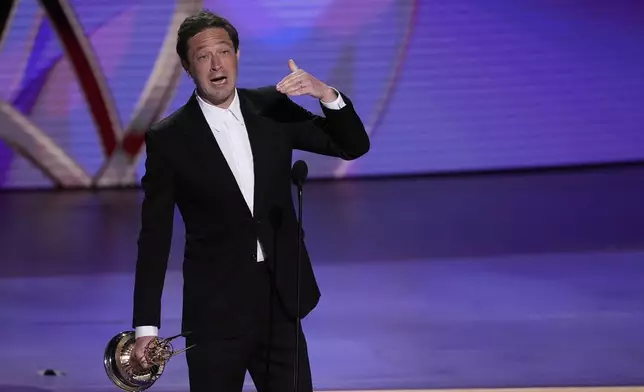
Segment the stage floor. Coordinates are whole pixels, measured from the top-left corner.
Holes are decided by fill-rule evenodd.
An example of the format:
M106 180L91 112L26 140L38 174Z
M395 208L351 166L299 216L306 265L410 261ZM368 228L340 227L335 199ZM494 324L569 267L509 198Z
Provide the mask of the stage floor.
M304 218L307 242L323 294L320 305L303 324L309 343L315 387L319 390L375 390L644 385L644 167L633 166L611 169L538 173L309 183L305 190ZM2 270L0 284L0 391L115 391L102 370L103 347L114 334L130 327L132 285L141 192L131 190L91 192L0 192ZM163 303L164 335L179 331L183 228L179 215ZM172 360L154 390L187 391L185 360L180 357ZM66 373L61 377L44 377L38 373L47 367Z

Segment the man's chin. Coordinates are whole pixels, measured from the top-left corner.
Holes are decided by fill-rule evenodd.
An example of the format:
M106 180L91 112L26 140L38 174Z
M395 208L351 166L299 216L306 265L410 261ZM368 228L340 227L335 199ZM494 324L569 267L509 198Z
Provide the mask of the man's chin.
M234 94L234 88L230 88L228 85L224 90L223 86L220 88L209 88L205 90L205 96L202 96L203 99L216 106L224 105L231 102Z

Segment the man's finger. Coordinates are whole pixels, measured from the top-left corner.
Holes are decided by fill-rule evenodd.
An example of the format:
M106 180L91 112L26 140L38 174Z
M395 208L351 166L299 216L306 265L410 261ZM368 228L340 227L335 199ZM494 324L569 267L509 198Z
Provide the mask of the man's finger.
M293 92L299 90L310 88L311 84L305 80L300 80L298 81L290 81L281 88L282 92Z
M148 369L150 366L150 365L145 357L141 358L140 357L139 362L140 366L144 369Z
M299 70L294 73L292 73L284 77L277 85L279 87L283 86L283 85L291 80L295 79L301 76L302 76L303 72L300 70Z
M295 72L299 69L294 61L295 60L289 59L288 63L289 69L292 71L290 72Z
M279 86L280 89L289 89L293 87L298 87L303 84L311 84L307 82L303 75L299 75L297 76L289 79L285 81L280 85Z
M312 85L305 77L300 77L298 78L294 78L286 81L282 84L277 87L277 90L284 93L296 90L305 87Z
M290 91L283 93L289 96L297 96L306 95L310 94L310 90L305 88L301 88L303 89L299 89Z
M309 94L312 90L312 88L310 84L303 84L301 85L297 84L282 90L283 93L289 95L293 96L294 95L302 95Z

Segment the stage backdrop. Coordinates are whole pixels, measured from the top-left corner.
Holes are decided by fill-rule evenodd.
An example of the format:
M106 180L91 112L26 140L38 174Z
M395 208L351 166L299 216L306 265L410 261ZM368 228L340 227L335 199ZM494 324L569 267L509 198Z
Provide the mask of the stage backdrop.
M142 134L154 122L175 110L188 99L194 86L180 67L174 49L177 26L186 15L204 6L222 14L238 27L241 39L240 86L248 87L275 84L288 73L288 59L350 96L371 134L372 150L362 159L352 162L300 153L294 157L307 159L312 177L363 176L577 164L638 160L644 157L644 0L273 0L21 0L3 0L0 19L0 188L138 184L145 159ZM307 97L295 101L320 114L317 102Z

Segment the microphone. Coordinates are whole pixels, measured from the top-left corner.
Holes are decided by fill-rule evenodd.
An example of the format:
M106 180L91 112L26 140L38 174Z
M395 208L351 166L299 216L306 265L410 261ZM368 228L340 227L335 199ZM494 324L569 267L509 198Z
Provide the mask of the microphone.
M301 188L308 174L308 167L306 163L301 160L297 160L294 164L291 171L291 179L294 185L295 185L299 188Z
M301 326L300 317L300 271L302 247L302 186L308 174L308 166L304 161L298 160L293 165L291 172L291 179L294 185L296 185L298 190L298 220L297 243L296 289L296 321L295 344L294 373L294 392L298 392L299 358L299 338Z

